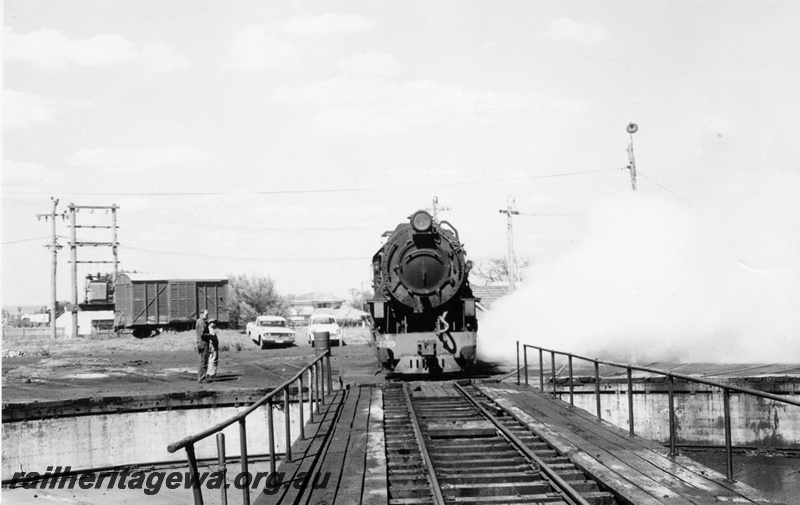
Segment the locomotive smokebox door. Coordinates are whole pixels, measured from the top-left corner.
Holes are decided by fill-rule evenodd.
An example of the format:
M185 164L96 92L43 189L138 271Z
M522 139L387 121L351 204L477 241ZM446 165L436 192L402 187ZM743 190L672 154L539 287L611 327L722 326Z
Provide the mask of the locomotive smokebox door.
M417 343L418 351L418 355L423 356L436 356L436 340L426 340L424 341L420 341Z

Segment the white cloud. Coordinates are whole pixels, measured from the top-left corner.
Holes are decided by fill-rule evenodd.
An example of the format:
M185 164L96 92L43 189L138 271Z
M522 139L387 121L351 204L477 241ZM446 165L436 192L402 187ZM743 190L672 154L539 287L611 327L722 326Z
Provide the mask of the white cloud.
M400 65L396 58L389 54L371 51L367 52L357 53L341 59L338 65L340 72L346 77L352 79L360 79L371 80L378 84L390 77L394 77L399 73Z
M103 168L116 171L133 171L141 173L150 169L157 169L172 165L201 161L207 158L206 153L190 147L176 147L174 148L148 149L108 148L81 148L69 158L69 162L72 167L90 169Z
M150 42L141 47L125 37L117 34L100 34L84 39L73 39L53 29L43 29L23 34L19 34L7 28L4 32L5 51L4 56L8 60L28 63L46 71L55 72L72 67L108 67L130 63L137 63L142 65L149 71L161 73L185 68L188 64L187 59L175 53L165 45L155 42Z
M599 25L594 23L580 24L568 18L561 18L556 20L551 20L549 24L549 29L545 32L545 36L553 40L560 41L571 42L583 46L587 46L596 45L608 39L608 34L605 29Z
M2 169L2 182L4 189L12 191L32 191L37 190L43 186L54 187L58 187L68 182L66 175L63 172L34 163L25 163L4 159Z
M469 92L455 86L445 86L426 80L403 83L393 82L378 84L367 81L355 81L344 79L333 79L312 85L306 88L284 89L276 92L274 98L279 101L301 106L321 108L315 118L315 124L328 134L363 134L372 136L409 131L415 127L445 123L456 118L463 120L474 119L492 112L515 109L527 105L524 99L513 94L490 92Z
M334 135L347 135L351 134L372 136L409 131L415 127L445 123L455 119L463 121L491 115L495 113L523 108L532 105L526 98L509 93L492 91L478 92L466 91L457 86L446 86L427 80L404 82L388 79L398 73L399 65L392 56L380 53L360 53L341 59L339 66L342 75L301 88L282 88L275 91L272 96L275 101L295 106L319 109L313 121L324 133Z
M329 13L319 15L294 18L279 22L274 25L278 31L289 34L326 34L369 30L375 28L376 24L371 20L360 15L348 14L338 14Z
M144 45L142 49L143 54L150 72L163 74L187 70L191 65L191 60L184 56L175 52L167 45L157 42L149 42Z
M277 68L294 57L296 53L295 46L268 35L265 26L251 26L239 32L232 42L230 50L232 60L228 67L239 70L248 69Z
M99 147L92 148L84 147L79 149L66 159L65 163L53 171L67 178L64 184L55 184L55 179L46 181L36 190L41 191L71 192L75 191L102 194L135 193L154 193L184 190L188 188L197 188L201 181L204 188L216 188L223 184L225 175L218 170L210 169L206 163L208 156L205 152L186 146L143 149Z
M38 124L54 124L58 109L56 102L53 98L9 89L4 89L3 94L3 130L8 130L24 128Z
M61 33L51 29L43 29L25 34L17 34L10 30L5 31L6 45L5 57L10 60L24 61L49 71L57 71L73 65L87 67L107 66L129 62L137 59L140 55L132 42L119 35L99 35L83 40L70 39Z

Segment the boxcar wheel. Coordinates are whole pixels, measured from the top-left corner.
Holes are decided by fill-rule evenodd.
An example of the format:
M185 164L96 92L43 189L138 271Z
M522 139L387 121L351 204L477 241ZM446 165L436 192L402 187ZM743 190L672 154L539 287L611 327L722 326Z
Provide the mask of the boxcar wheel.
M136 328L134 329L133 330L133 336L136 338L146 338L150 337L152 331L148 328Z

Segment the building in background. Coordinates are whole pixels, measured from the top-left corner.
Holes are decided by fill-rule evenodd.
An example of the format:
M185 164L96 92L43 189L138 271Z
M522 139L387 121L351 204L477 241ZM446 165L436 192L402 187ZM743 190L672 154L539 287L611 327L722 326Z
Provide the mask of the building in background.
M507 284L497 284L495 285L480 286L478 285L471 285L473 295L480 300L476 305L481 312L488 311L491 307L491 305L499 299L508 294L509 288Z
M345 300L337 297L329 293L317 292L312 292L298 296L293 299L289 300L290 308L290 320L293 325L305 325L312 314L319 312L327 312L331 313L335 310L341 308Z
M78 336L87 336L103 332L113 332L114 326L114 310L103 310L101 311L81 311L77 312L78 318ZM63 333L65 338L74 338L72 324L72 312L66 312L56 319L56 327L65 333Z

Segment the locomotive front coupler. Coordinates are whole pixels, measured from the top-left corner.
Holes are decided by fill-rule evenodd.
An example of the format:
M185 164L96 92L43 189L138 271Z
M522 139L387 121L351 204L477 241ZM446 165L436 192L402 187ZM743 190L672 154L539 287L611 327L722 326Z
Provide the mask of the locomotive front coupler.
M436 357L436 350L437 342L434 340L423 340L417 342L417 354L423 357Z

